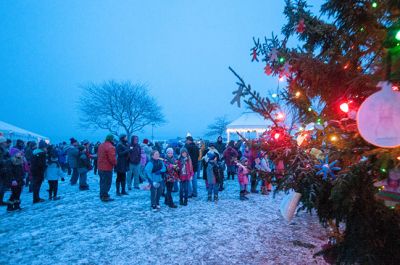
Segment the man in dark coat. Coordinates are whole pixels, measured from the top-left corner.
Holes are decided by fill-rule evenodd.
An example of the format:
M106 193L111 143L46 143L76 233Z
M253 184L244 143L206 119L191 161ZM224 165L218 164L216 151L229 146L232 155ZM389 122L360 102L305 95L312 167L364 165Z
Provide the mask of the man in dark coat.
M132 186L132 180L134 180L134 188L139 190L140 175L141 163L140 165L141 159L141 147L139 144L139 140L138 136L132 136L131 138L131 142L129 154L129 169L127 179L127 185L129 190L131 190Z
M195 172L194 175L189 183L188 194L189 197L197 197L197 175L198 169L197 171L198 166L199 148L194 142L192 137L189 135L186 139L186 143L185 147L188 151L189 155L191 159L193 170Z
M126 188L126 172L128 171L129 167L129 153L130 149L128 145L128 140L126 135L121 135L119 139L121 139L120 140L116 148L117 158L117 162L116 167L115 169L117 173L116 186L116 192L117 196L126 195L128 195L125 188ZM120 191L121 188L121 193Z
M43 200L45 199L41 199L39 195L41 186L44 179L44 175L47 165L46 166L47 150L47 144L42 139L39 143L38 148L33 151L33 155L31 163L32 180L33 184L33 203L37 203L45 201Z

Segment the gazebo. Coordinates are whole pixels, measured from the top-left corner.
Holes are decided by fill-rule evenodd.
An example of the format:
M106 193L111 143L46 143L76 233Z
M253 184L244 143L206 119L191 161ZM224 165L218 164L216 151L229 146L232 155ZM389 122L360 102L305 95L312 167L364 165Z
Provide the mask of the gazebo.
M14 144L17 139L20 139L24 141L33 141L37 142L41 140L48 140L48 138L46 137L32 132L18 127L2 121L0 121L0 134L9 139L13 141Z
M243 134L246 138L250 138L253 134L256 138L261 134L266 131L268 126L272 124L271 122L264 119L260 114L253 112L247 112L242 114L239 118L230 123L227 127L227 139L229 143L231 137L231 133L238 133Z

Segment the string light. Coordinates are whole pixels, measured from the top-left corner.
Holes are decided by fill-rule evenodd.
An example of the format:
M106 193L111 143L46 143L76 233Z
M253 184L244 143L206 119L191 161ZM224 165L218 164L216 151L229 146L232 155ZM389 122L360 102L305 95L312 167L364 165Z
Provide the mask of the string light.
M399 87L394 85L392 87L393 92L394 91L399 91Z
M317 124L321 124L321 118L318 118L317 120Z
M273 98L277 98L275 97L279 96L275 93L273 93L272 96Z
M286 60L285 59L284 57L280 57L279 60L280 63L282 63Z
M309 106L308 111L311 112L312 110L311 106L310 108Z
M372 5L373 8L377 8L378 6L377 2L373 2Z
M285 76L281 76L280 78L279 76L279 81L281 82L285 81Z
M340 108L343 112L348 113L349 111L349 107L348 103L342 103L340 106Z
M380 172L386 173L386 169L384 168L379 169L382 171Z
M330 141L334 141L333 142L338 140L337 136L333 135L332 135L330 139L332 140Z
M281 120L285 119L284 118L284 114L283 113L279 113L276 115L276 119Z
M302 92L298 91L295 93L295 97L298 98L300 97L301 93Z
M400 30L398 30L395 36L395 39L399 41L400 41ZM397 45L398 45L398 44L397 43Z
M400 160L400 156L399 157L398 155L397 160Z
M280 136L280 133L275 133L274 136L275 139L278 140Z

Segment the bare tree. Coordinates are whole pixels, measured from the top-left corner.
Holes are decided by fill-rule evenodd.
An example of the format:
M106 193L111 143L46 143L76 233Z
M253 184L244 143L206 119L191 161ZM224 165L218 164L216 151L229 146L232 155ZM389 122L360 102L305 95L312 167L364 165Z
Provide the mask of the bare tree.
M206 135L207 137L223 135L226 131L227 125L231 122L227 119L226 115L223 116L215 118L215 121L207 127L207 131Z
M83 128L104 129L117 136L121 130L129 137L136 131L141 131L146 125L159 125L165 122L164 116L159 105L154 98L150 96L147 87L141 84L133 84L129 81L123 82L117 82L113 80L98 84L92 83L82 87L83 92L78 104L79 109L82 115L80 119L80 124Z

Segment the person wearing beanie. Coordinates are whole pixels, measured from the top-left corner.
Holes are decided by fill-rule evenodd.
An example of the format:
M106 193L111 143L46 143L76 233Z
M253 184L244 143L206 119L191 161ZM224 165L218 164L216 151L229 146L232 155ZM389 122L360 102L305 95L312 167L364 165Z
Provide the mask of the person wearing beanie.
M79 176L79 189L80 191L84 191L89 190L89 186L87 183L87 174L91 169L90 157L88 156L86 147L82 145L78 147L79 154L78 155L77 168Z
M182 205L187 206L188 200L188 190L189 182L193 177L194 173L193 171L192 162L187 149L186 148L182 148L180 152L180 155L178 161L179 172L180 186L180 205ZM197 156L196 159L197 161Z
M98 167L98 171L100 178L100 197L101 201L105 202L114 201L110 198L109 193L111 187L112 179L112 171L116 164L117 164L115 147L113 145L114 138L111 134L106 136L105 142L100 145L98 149L98 162L97 160Z
M160 158L160 154L157 150L153 150L151 154L151 158L149 162L147 164L145 168L145 171L147 175L147 178L150 184L151 198L151 206L154 211L156 211L160 209L159 201L161 196L162 190L161 182L163 182L163 175L166 171L166 168L163 162Z
M115 170L117 174L116 183L116 195L118 196L125 195L129 195L126 191L126 174L129 169L129 155L130 149L128 143L128 139L126 135L121 135L119 138L119 142L116 148L117 158L117 162Z
M10 175L10 157L11 159L7 146L7 140L4 136L0 136L0 206L7 206L7 204L3 201L5 192L8 187L8 183L7 179L9 179Z
M61 177L62 181L64 179L62 170L60 165L58 161L58 154L54 152L55 153L51 154L50 160L48 163L45 173L45 178L48 182L49 186L49 200L58 200L61 198L57 196L58 190L58 182Z
M208 197L208 201L212 201L212 197L213 197L215 202L219 201L218 200L219 183L218 179L219 175L219 167L217 162L218 158L216 154L212 152L208 152L207 155L206 159L207 163L207 185Z
M46 163L46 159L47 145L45 141L41 140L38 145L38 148L33 151L33 155L31 163L32 182L33 196L33 203L37 203L45 201L44 200L40 198L40 190L42 183L44 179L44 174L47 166Z
M194 174L197 174L198 170L198 159L200 152L199 148L194 142L192 136L188 136L187 138L186 136L186 141L185 148L186 148L192 164L192 169L194 170ZM189 198L193 197L197 197L197 192L198 194L197 187L197 175L193 175L192 179L189 181L188 186L188 194Z
M132 188L132 179L134 182L134 187L135 189L139 189L140 176L141 168L141 152L142 150L139 144L139 140L138 136L133 136L131 137L131 141L129 149L129 169L127 177L127 185L129 190L133 189Z
M179 178L179 169L177 161L174 156L174 150L171 148L167 148L166 153L166 158L164 162L166 169L166 173L165 182L167 193L166 191L165 200L165 204L169 206L171 208L177 208L173 201L172 194L174 184Z
M8 202L7 211L12 212L10 211L20 210L20 197L24 183L24 167L23 169L24 158L22 152L17 152L11 157L11 161L10 165L11 169L11 173L9 183L10 188L11 186L11 195Z
M67 158L70 169L71 167L72 173L70 183L72 185L76 185L78 181L79 176L78 167L79 152L78 148L79 144L77 140L75 138L71 138L70 140L71 144L67 152Z

